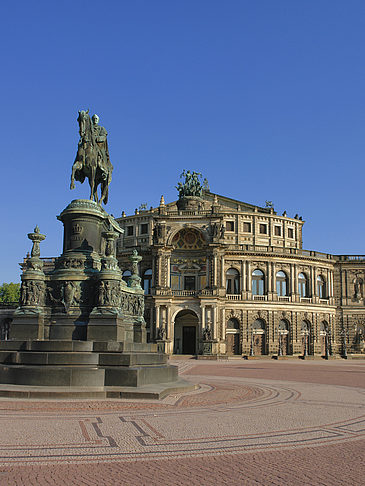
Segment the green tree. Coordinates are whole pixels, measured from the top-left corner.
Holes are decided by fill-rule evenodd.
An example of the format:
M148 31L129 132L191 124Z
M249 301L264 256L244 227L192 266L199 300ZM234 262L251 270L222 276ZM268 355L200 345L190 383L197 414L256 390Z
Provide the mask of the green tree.
M0 302L3 303L14 302L18 302L20 297L20 284L11 282L12 283L3 283L0 287Z

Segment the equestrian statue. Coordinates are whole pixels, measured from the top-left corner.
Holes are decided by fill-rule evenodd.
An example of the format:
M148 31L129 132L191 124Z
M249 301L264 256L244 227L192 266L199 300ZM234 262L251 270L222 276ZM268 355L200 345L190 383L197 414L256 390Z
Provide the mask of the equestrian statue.
M94 201L101 205L102 203L107 204L108 198L108 190L112 175L113 167L110 161L107 139L107 132L105 128L99 125L99 117L95 113L91 119L89 115L89 111L80 110L78 118L80 139L78 143L78 147L76 157L72 169L70 189L75 189L75 180L83 183L86 177L88 178L90 187L90 200ZM99 184L101 187L101 195L99 199L97 191Z

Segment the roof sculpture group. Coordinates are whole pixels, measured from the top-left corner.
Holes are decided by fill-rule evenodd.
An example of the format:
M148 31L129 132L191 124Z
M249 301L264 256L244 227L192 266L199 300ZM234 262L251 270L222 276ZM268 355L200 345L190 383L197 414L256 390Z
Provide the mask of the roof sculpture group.
M176 187L179 193L179 198L181 199L185 197L201 197L203 189L207 189L207 185L208 183L206 179L204 179L203 184L198 180L202 178L202 174L199 172L190 172L190 170L184 170L180 176L181 179L185 179L183 183L179 181Z

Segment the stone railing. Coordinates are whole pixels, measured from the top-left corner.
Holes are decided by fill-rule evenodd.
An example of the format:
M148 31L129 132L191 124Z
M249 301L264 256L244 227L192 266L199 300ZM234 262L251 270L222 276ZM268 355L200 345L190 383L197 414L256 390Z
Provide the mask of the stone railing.
M197 295L198 291L194 290L172 290L172 294L173 296L184 297L194 297Z
M226 298L229 300L233 300L238 301L236 300L241 300L241 295L239 294L226 294Z
M167 216L174 216L172 217L179 216L206 216L212 214L211 211L203 210L167 210L166 215Z
M337 255L337 258L341 261L365 261L365 255Z
M226 246L228 250L237 251L248 252L263 253L277 255L295 255L303 257L316 258L326 260L334 260L335 258L333 255L325 253L310 250L306 250L294 248L285 248L269 246L254 245L240 244L229 244Z
M303 303L311 303L311 300L313 300L309 297L300 297L300 302Z

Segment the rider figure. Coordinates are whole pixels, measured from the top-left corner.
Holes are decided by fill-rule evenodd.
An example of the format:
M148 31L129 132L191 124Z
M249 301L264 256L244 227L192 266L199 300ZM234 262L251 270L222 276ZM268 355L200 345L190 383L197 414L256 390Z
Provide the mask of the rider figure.
M98 164L103 173L105 179L107 177L108 169L111 165L110 163L108 147L107 140L107 132L105 128L99 125L99 117L96 113L92 117L94 137L98 148Z

